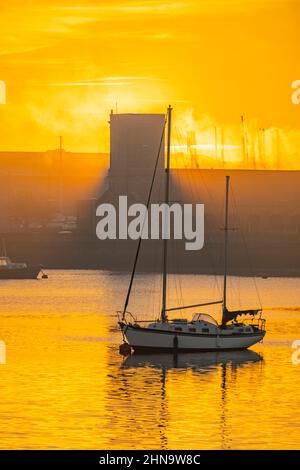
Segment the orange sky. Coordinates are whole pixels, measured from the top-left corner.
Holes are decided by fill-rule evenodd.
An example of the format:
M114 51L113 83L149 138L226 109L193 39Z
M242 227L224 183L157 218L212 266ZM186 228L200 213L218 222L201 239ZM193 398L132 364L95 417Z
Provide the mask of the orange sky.
M175 110L175 123L180 133L188 123L200 129L203 122L212 130L214 125L239 126L239 114L243 113L259 127L277 127L300 138L300 107L291 103L291 82L300 78L299 50L300 38L299 28L300 12L300 0L185 0L126 0L36 1L0 0L0 80L5 80L7 87L7 104L0 106L1 137L0 150L44 150L57 147L59 134L63 135L66 149L82 151L108 151L108 113L117 104L119 112L164 112L168 103L172 103ZM206 141L211 134L207 131Z

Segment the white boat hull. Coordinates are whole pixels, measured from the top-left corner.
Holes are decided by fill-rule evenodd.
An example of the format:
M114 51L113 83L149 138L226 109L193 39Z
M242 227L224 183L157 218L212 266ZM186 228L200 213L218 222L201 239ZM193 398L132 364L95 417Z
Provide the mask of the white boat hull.
M223 331L217 334L179 333L171 331L155 330L148 328L144 328L131 325L123 325L123 333L129 345L136 351L172 351L176 350L181 351L206 351L229 350L241 350L246 349L264 339L265 331L260 330L247 334L243 333L241 334Z

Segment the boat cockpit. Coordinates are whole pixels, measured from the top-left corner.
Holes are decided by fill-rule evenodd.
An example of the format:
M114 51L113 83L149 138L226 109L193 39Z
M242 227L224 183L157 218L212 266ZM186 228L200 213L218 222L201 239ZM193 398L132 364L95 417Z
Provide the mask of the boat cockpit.
M202 322L209 323L214 325L218 327L219 326L217 322L211 315L202 313L196 313L194 315L191 323Z

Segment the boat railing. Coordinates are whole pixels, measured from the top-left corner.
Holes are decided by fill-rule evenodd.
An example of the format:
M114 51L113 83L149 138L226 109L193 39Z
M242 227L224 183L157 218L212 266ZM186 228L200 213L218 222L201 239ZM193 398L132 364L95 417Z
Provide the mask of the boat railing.
M148 324L158 322L159 320L158 318L154 319L138 320L131 312L127 311L124 313L129 314L129 315L132 319L135 325L137 325L140 323L146 323ZM124 323L123 315L123 311L117 311L118 322ZM125 322L126 324L126 321Z
M251 319L252 320L252 326L257 328L263 331L265 331L266 327L265 328L266 323L266 319L261 317Z
M258 322L259 326L259 327L262 331L266 331L265 330L266 319L262 318L259 318Z
M126 310L125 313L125 314L130 316L136 324L137 322L137 318L130 312ZM123 317L124 312L122 311L117 311L118 321L120 322L122 318L122 321L123 321L122 317Z

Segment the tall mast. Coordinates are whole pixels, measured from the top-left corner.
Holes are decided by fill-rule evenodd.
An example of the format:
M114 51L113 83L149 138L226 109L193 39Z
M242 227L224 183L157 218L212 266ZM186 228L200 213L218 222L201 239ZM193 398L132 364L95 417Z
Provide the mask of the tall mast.
M225 216L225 224L224 228L225 232L225 236L224 257L224 273L223 294L223 320L224 318L224 312L226 312L227 308L227 275L228 253L228 216L229 194L229 186L230 176L226 176L226 195Z
M171 105L169 105L167 115L168 126L167 139L167 159L165 172L166 176L165 189L165 202L167 206L169 205L170 179L170 158L171 136L171 120L172 110ZM167 258L168 250L167 237L163 241L163 284L162 301L162 305L161 318L162 322L166 322L167 320L166 308L167 308L166 302L167 294ZM167 215L166 215L164 223L167 224Z

